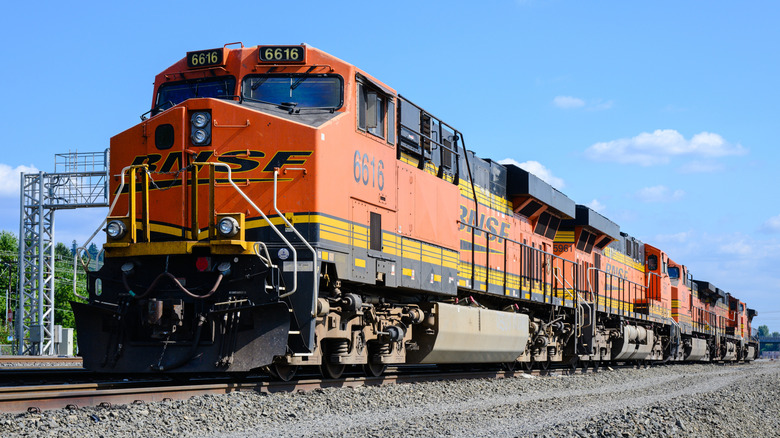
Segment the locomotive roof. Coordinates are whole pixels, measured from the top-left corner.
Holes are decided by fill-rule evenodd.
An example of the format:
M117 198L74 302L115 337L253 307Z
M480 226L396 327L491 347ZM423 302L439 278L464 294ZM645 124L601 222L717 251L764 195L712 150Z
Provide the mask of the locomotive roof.
M703 298L710 299L714 301L719 298L718 293L719 289L709 282L705 281L698 280L694 280L698 287L699 296Z
M533 174L519 167L512 164L503 164L507 170L507 193L508 197L519 196L530 196L538 200L564 215L564 219L574 218L576 214L575 202L559 191Z
M620 236L620 228L617 224L613 222L594 210L584 205L576 205L576 212L575 225L590 227L614 239L618 239Z

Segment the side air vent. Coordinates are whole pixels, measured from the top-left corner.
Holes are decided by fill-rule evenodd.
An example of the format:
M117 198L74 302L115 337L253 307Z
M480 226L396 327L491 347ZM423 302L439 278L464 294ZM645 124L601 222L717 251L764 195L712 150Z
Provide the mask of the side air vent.
M542 207L542 204L536 201L530 201L526 206L521 209L519 213L522 215L526 217L530 217L531 216Z

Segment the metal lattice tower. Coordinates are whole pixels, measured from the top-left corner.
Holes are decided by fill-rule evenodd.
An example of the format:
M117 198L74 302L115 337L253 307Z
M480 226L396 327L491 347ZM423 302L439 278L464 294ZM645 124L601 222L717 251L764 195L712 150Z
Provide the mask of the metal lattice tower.
M16 321L16 343L17 355L54 355L54 212L58 209L69 209L108 206L107 194L108 174L108 150L97 153L83 153L73 152L55 155L55 173L21 173L21 193L19 255L19 300Z

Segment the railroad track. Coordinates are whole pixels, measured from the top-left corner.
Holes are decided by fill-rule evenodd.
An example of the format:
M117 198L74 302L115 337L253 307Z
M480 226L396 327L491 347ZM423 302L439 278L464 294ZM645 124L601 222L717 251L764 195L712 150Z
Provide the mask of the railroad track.
M114 405L188 399L194 396L210 394L224 394L241 391L270 392L285 392L310 391L320 388L374 386L390 384L462 379L508 378L526 374L521 371L499 371L441 372L431 367L427 369L395 369L380 377L348 376L340 379L328 380L304 376L299 380L287 382L273 381L259 375L246 376L241 380L230 380L225 377L194 379L182 385L172 380L119 380L89 383L8 386L0 387L0 411L9 413L36 412L58 409L75 409L80 407L93 406L109 408ZM531 374L538 375L569 373L569 369L556 369L547 371L534 370Z
M526 375L540 376L580 374L608 369L627 367L632 368L648 366L627 363L598 367L556 367L545 370L520 371L487 370L443 372L435 366L409 366L389 368L387 373L379 377L364 377L357 373L338 379L320 379L315 373L301 374L298 380L287 382L275 381L264 375L250 374L237 378L230 378L223 375L214 377L194 377L185 382L173 380L169 376L153 377L147 376L121 376L89 373L83 370L76 375L81 383L33 384L29 382L0 387L0 412L14 413L31 412L59 409L75 409L81 407L93 406L109 408L114 405L188 399L194 396L210 394L224 394L241 391L269 392L286 392L311 391L320 388L374 386L391 384L464 379L485 379L510 378ZM45 370L40 370L40 378L61 382L67 370L52 370L46 378ZM13 372L2 372L0 376L10 376Z
M60 367L74 367L78 368L82 367L82 357L63 357L41 356L0 356L0 371L4 368Z

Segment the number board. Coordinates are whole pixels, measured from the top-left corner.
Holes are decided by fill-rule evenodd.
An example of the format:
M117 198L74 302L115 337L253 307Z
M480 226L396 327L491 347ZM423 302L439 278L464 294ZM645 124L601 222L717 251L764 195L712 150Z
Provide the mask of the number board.
M301 46L259 46L259 61L265 63L305 63L305 47Z
M225 63L224 48L220 48L218 49L214 49L190 52L187 52L187 62L188 68L200 68L216 66L223 66Z

